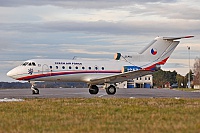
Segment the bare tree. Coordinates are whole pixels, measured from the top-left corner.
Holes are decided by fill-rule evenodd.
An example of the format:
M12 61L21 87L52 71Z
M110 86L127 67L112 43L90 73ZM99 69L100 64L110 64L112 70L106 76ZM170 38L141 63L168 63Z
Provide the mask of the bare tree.
M200 85L200 59L198 56L195 60L194 67L194 71L193 69L194 73L194 85Z

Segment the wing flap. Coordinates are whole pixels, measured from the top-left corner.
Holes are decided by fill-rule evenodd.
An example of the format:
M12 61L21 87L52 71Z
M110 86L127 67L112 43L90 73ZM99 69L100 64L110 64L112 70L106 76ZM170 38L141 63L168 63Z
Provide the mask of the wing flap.
M122 73L110 76L100 78L92 79L90 81L91 84L96 84L111 83L115 83L125 81L129 79L132 79L142 76L152 73L152 71L142 70L137 70L139 71L134 71Z

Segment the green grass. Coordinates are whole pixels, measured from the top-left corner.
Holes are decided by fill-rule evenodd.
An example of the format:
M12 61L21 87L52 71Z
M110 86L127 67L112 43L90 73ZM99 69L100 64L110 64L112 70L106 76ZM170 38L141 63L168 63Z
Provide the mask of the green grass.
M155 133L160 132L164 133L175 132L196 133L200 131L200 99L127 99L123 98L119 99L111 98L106 99L100 98L83 99L27 99L23 102L6 102L0 103L0 132L10 132L14 133L17 132L21 133L34 132L90 132L138 132L142 133L153 132Z

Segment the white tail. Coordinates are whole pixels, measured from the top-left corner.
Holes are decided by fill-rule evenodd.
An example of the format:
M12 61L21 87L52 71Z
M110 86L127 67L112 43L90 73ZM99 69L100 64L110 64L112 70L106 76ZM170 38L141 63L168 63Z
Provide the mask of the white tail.
M158 37L154 39L149 45L139 52L139 54L142 58L142 60L140 59L141 62L159 62L164 60L169 57L174 50L177 46L179 43L179 41L168 40L164 40L162 37Z
M124 59L133 64L135 63L133 62L139 62L141 68L149 69L153 68L157 65L161 65L165 64L167 60L170 56L179 43L181 41L173 41L175 40L185 38L190 38L194 36L185 36L183 37L157 37L150 43L145 47L136 55L128 55L122 56ZM119 59L119 55L120 56L122 55L118 53L115 57L118 57L115 59Z

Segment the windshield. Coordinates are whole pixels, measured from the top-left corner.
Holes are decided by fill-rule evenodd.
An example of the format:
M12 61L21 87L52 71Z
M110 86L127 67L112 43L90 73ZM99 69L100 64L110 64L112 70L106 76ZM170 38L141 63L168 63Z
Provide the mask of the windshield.
M24 66L28 66L26 65L31 66L36 66L36 63L34 62L25 62L21 65Z
M25 62L21 65L23 66L26 66L29 62Z

